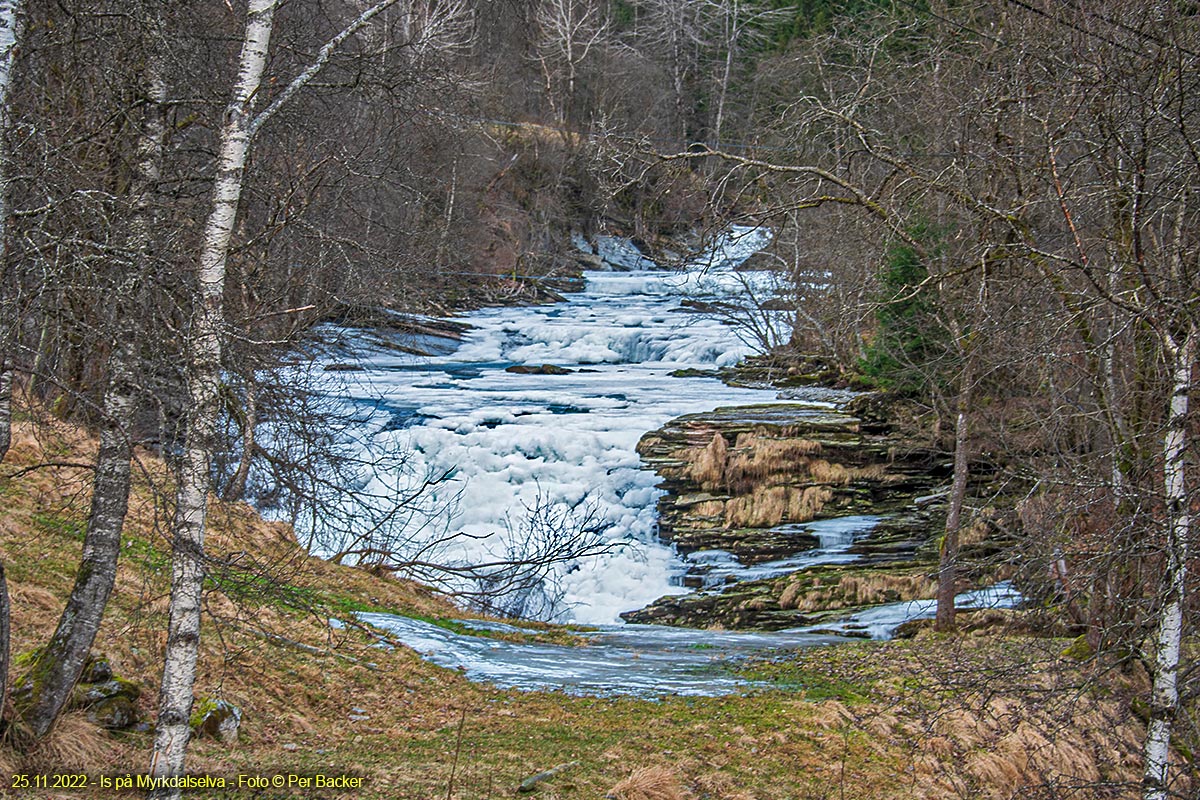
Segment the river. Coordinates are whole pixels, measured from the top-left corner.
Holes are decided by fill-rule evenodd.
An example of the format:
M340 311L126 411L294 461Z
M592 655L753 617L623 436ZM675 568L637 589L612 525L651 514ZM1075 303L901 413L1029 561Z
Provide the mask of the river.
M640 436L678 416L724 406L775 402L775 391L730 388L711 375L679 376L681 370L709 371L734 364L753 351L734 327L684 307L688 299L725 297L743 287L748 275L732 269L769 240L762 231L739 228L681 271L656 269L630 246L614 239L601 239L601 253L615 269L585 273L586 288L555 305L481 309L458 319L471 327L459 344L408 340L409 348L433 354L416 356L358 338L339 359L353 358L358 369L338 372L338 394L359 407L374 410L361 421L373 445L407 451L412 479L430 474L451 476L430 493L427 513L413 512L406 521L418 541L440 541L423 559L461 565L502 561L542 534L546 517L566 528L585 521L613 550L597 556L557 565L541 586L510 599L506 610L560 622L607 623L666 594L682 591L675 580L686 566L656 535L657 476L643 468L635 449ZM363 492L385 494L392 475L370 475ZM516 374L508 368L544 366L562 374ZM541 510L531 522L530 509Z
M389 542L426 561L463 566L503 562L535 542L577 525L593 529L605 553L555 563L496 604L499 610L539 619L592 625L585 647L503 641L486 635L510 626L466 621L452 628L387 614L361 614L361 618L437 663L496 685L587 694L722 694L747 687L736 668L745 659L857 637L884 638L904 620L932 615L932 601L887 604L817 630L735 633L620 624L618 614L682 590L679 580L691 564L706 566L708 586L781 574L812 565L851 562L850 544L873 529L880 517L856 516L803 524L821 542L818 548L780 561L744 567L730 554L715 550L682 559L656 537L657 476L643 467L635 448L642 435L679 416L729 406L774 403L775 391L730 388L712 374L753 352L735 327L693 310L696 301L720 301L747 290L762 291L767 279L735 268L770 239L760 231L737 228L683 270L661 270L619 239L600 239L599 253L613 269L585 273L585 288L555 305L494 308L469 313L459 320L470 326L460 341L428 334L403 336L344 329L335 332L342 345L326 358L326 393L354 412L363 447L406 453L402 474L367 469L361 476L360 495L386 497L432 475L445 476L399 517ZM964 607L1011 605L1020 599L1006 583L957 598ZM479 582L448 576L444 587L470 589ZM813 402L813 414L826 411L832 403Z

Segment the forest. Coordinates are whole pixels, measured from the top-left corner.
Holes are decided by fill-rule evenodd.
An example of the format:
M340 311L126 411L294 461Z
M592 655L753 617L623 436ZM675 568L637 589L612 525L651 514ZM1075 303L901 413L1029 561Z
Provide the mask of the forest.
M150 796L494 797L493 775L547 797L693 798L872 797L1191 798L1200 743L1193 516L1199 423L1191 411L1200 334L1200 112L1200 7L1191 2L1000 0L0 0L0 762L14 793L85 771L93 789L60 796L107 796L115 773L147 777ZM846 633L824 612L927 600L929 621L736 667L746 679L808 686L802 711L768 693L642 705L451 683L361 616L393 611L463 633L458 616L533 623L487 635L559 645L575 636L554 623L653 622L676 626ZM333 694L301 701L313 718L401 680L392 731L283 721L289 700L255 698L263 686L326 685L356 669ZM672 377L678 389L625 414L631 442L577 459L569 490L551 488L551 458L617 427L577 428ZM209 795L182 778L237 769L309 776L334 765L367 775L352 794L301 781L272 795L247 786ZM352 750L223 751L197 720L231 698L260 742L337 739ZM861 565L750 574L816 544L822 521L853 516ZM611 742L599 730L552 737L563 717L592 715L612 729L709 731L728 752ZM117 681L110 660L153 690L131 696L127 724L97 725L84 687ZM527 381L516 401L495 394L461 418L450 416L467 381ZM613 318L633 339L590 328L607 294L641 294ZM965 612L961 593L1001 586L1020 599L1008 608ZM474 719L503 731L523 721L539 742L463 740ZM724 287L664 308L693 272ZM398 391L384 408L355 388L362 373ZM674 568L695 578L693 600L665 582ZM668 364L651 379L634 367L650 360ZM481 436L509 436L482 456ZM443 365L456 351L474 372ZM78 754L75 739L112 758Z

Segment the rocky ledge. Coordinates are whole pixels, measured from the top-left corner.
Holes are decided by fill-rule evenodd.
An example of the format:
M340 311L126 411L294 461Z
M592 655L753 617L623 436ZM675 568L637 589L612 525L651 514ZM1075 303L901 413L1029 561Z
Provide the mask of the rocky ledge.
M664 479L659 485L668 492L659 502L660 537L685 555L700 550L722 549L733 553L746 565L780 558L817 545L815 538L788 530L786 524L851 515L897 512L912 505L915 497L930 494L945 478L950 466L938 453L877 432L864 432L858 417L848 412L807 404L778 404L731 408L681 417L644 436L637 448L646 463Z
M726 584L691 594L664 597L642 610L621 614L626 621L638 623L768 630L820 624L874 604L933 597L938 545L944 525L943 490L952 467L946 454L915 441L904 439L882 423L874 397L858 396L843 405L800 403L728 408L678 418L643 437L637 451L663 479L659 486L667 491L659 502L660 538L684 555L725 550L746 566L788 558L820 545L803 523L853 515L878 515L884 519L849 547L850 563L824 564L756 580L726 579ZM982 521L963 535L967 551L995 551L995 532ZM705 585L703 566L697 566L690 585Z

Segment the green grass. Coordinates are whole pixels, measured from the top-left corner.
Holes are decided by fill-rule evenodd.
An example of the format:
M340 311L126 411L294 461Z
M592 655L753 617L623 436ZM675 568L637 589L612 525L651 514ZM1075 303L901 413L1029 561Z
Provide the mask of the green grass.
M83 541L86 531L86 522L61 513L44 511L32 514L33 524L38 531L79 541Z

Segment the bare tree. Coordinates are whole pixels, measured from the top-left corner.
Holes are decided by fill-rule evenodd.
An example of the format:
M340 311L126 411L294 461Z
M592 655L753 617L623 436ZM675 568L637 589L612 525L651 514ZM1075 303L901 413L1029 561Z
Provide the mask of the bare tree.
M728 151L710 154L787 194L775 211L835 205L858 208L890 237L913 248L930 270L910 291L937 290L944 330L963 343L954 380L961 410L984 398L980 383L988 373L1021 375L1023 358L1040 366L1025 373L1032 397L1048 390L1046 438L1032 444L1059 462L1037 475L1046 491L1068 495L1083 483L1111 496L1105 563L1141 564L1162 578L1150 591L1108 566L1091 581L1077 573L1074 586L1095 586L1088 614L1100 611L1125 625L1125 642L1140 648L1153 679L1142 795L1158 800L1171 792L1168 755L1173 720L1179 707L1189 619L1190 469L1190 399L1196 356L1197 177L1196 125L1200 112L1195 18L1176 9L1115 2L1099 7L1036 7L1022 3L988 2L890 27L872 48L866 31L831 37L824 55L804 66L787 118L823 149L801 146L762 156ZM999 276L1018 293L1022 283L1042 287L1032 309L1043 330L1028 341L1010 302L987 287ZM957 416L953 496L965 482L972 418ZM923 216L951 232L951 249L945 256L913 234L912 224ZM1063 346L1081 354L1083 369L1036 346L1055 331L1068 332ZM958 523L951 515L941 573L949 575ZM945 292L956 282L979 287L988 302L975 305L972 291ZM988 390L993 402L1015 402L1012 385ZM1087 565L1077 550L1054 562ZM972 37L969 56L954 40ZM944 610L949 612L950 581L944 581Z
M0 463L4 458L11 444L13 367L11 354L15 335L16 310L11 267L8 263L9 254L6 242L10 232L8 220L11 212L9 187L12 171L9 143L11 132L11 89L18 46L21 39L21 29L23 12L21 0L0 0Z
M49 732L66 705L87 661L114 583L130 487L131 431L135 408L136 346L142 332L139 323L143 284L151 273L151 246L155 188L159 175L164 133L163 108L165 89L162 60L165 44L162 8L152 0L135 6L145 47L141 74L136 79L139 115L135 144L136 158L123 204L128 210L120 239L130 263L117 270L118 278L109 307L106 329L112 337L100 428L100 444L94 472L91 511L86 529L82 557L75 583L56 629L20 685L23 690L16 711L31 736L41 738Z
M536 45L537 57L545 83L546 93L558 123L563 124L573 121L577 95L577 83L584 65L592 51L603 47L608 36L609 26L599 5L592 0L542 0L535 14L538 36Z
M342 30L327 40L309 64L256 114L255 106L262 84L275 20L276 0L252 0L248 8L237 77L220 132L216 176L198 261L198 295L187 341L188 353L186 372L190 402L185 446L179 469L172 547L172 585L167 645L159 702L158 723L151 763L151 776L158 778L181 776L190 732L188 724L199 649L204 542L213 453L220 416L221 353L225 336L224 299L227 265L250 148L260 129L323 71L339 47L397 2L382 0L360 10ZM179 788L156 788L155 796L178 797ZM451 36L450 30L439 27L440 35Z

